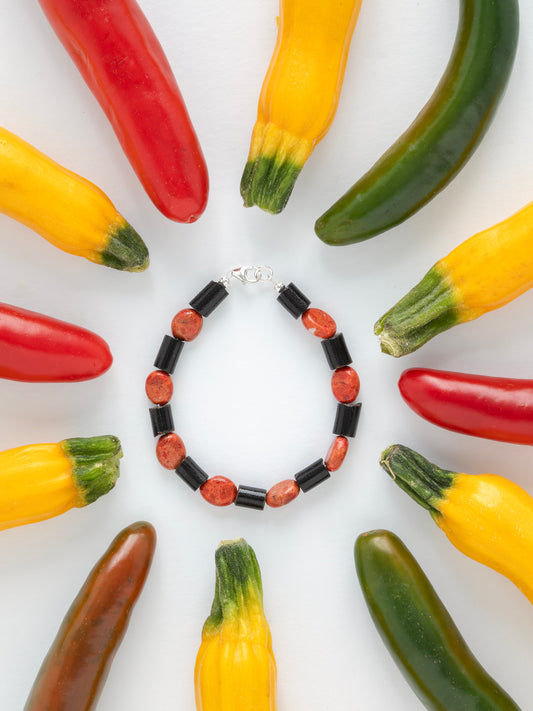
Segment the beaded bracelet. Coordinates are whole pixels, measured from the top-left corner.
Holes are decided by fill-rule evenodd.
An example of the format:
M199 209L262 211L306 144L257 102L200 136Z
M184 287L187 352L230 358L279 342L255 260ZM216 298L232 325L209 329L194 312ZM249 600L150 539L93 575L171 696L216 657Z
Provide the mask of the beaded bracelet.
M161 466L173 470L194 491L199 489L204 499L215 506L226 506L233 503L238 506L262 510L266 504L275 508L283 506L296 498L300 491L307 492L330 477L330 473L339 469L347 453L349 439L355 436L362 403L355 403L360 385L358 374L350 365L352 361L342 333L338 333L333 318L320 309L310 308L310 301L292 282L288 286L274 281L271 267L244 266L234 269L217 281L211 281L189 303L190 308L183 309L174 316L171 325L172 336L165 334L154 363L156 370L148 375L145 385L146 395L155 406L149 409L153 433L157 437L156 454ZM305 328L320 339L329 366L333 371L331 385L333 393L338 402L333 430L335 437L324 459L320 458L297 473L294 478L281 481L268 490L244 485L237 486L226 476L208 476L186 452L182 439L175 433L170 401L173 391L172 374L185 344L195 339L202 329L203 321L229 294L228 287L233 278L245 284L271 281L277 294L277 301L296 319L301 318Z

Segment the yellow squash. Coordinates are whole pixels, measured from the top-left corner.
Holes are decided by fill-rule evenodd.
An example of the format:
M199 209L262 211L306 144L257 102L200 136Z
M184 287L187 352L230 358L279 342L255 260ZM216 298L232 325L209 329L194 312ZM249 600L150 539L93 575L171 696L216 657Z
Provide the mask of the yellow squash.
M107 196L93 184L58 164L6 129L0 128L0 211L29 227L61 250L116 269L131 271L143 271L149 264L148 250L142 239L116 209Z
M414 351L436 335L453 326L474 319L511 301L533 286L533 202L504 221L469 238L431 268L419 283L376 323L375 332L380 338L382 351L395 356L401 356Z
M242 539L232 541L222 542L216 552L216 587L211 612L203 627L201 645L197 655L195 670L195 694L197 711L276 711L276 665L272 649L270 629L264 614L261 575L253 549Z
M503 477L492 474L474 475L443 470L416 452L402 445L393 445L382 453L380 463L393 480L418 503L429 510L436 523L456 548L469 557L497 571L513 582L533 604L533 498L517 484Z
M113 436L99 436L88 438L70 438L59 443L45 444L31 444L0 452L0 530L44 520L64 513L72 508L86 506L112 489L119 475L119 462L122 452L119 440Z
M241 182L241 194L246 206L257 205L267 212L278 213L285 207L299 173L315 146L325 135L334 117L338 103L351 39L361 5L361 0L280 0L280 13L276 46L263 84L259 100L257 120L253 130L249 155Z

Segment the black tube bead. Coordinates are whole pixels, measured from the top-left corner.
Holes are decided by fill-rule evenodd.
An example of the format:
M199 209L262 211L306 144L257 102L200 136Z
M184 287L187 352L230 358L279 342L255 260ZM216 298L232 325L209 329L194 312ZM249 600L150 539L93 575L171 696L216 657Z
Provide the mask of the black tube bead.
M249 486L239 485L236 498L234 503L237 506L245 507L259 510L263 510L265 505L266 500L267 490L262 488L253 487Z
M170 404L149 408L152 427L154 437L161 435L167 434L174 431L174 425L172 412Z
M228 296L228 292L224 285L220 282L210 281L189 303L191 307L205 317L211 314L218 305Z
M155 367L169 374L173 374L179 357L184 346L184 342L169 335L165 335L162 342L154 363Z
M307 492L330 477L330 473L326 467L322 459L319 459L296 474L294 478L302 491Z
M352 363L352 359L347 347L344 337L342 333L338 333L328 339L323 339L321 342L329 367L333 370L346 366Z
M190 456L187 456L175 470L177 475L194 491L195 491L208 480L208 476L196 463Z
M300 317L309 308L311 301L291 282L288 286L284 286L280 292L277 301L296 319Z
M354 405L350 405L339 403L337 406L336 416L333 431L334 435L340 435L351 438L355 436L361 411L361 403L357 403Z

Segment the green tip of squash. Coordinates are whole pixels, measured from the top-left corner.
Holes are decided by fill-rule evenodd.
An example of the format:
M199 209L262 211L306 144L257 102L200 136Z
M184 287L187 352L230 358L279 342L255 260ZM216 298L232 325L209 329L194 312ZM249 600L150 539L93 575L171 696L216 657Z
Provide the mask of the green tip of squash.
M130 224L126 222L112 232L106 245L100 254L101 264L121 271L139 272L144 271L149 265L149 254L148 249L143 240Z
M119 461L123 454L120 441L116 436L106 435L86 438L72 438L64 440L61 444L66 455L70 460L72 468L72 475L80 494L78 507L81 507L92 503L110 491L114 486L119 476Z
M453 485L456 473L449 470L445 470L429 461L422 455L406 446L398 444L390 446L383 451L380 457L379 464L398 486L403 490L418 504L429 511L434 517L439 515L439 503L443 498L447 489Z
M462 321L458 293L446 275L441 274L438 264L432 267L415 287L414 287L378 320L374 327L374 333L379 336L382 352L398 357L414 352L434 337Z
M245 167L241 181L241 194L246 208L254 205L271 214L279 214L285 207L289 199L302 166L297 165L290 159L280 161L276 156L270 157L259 156L255 161L248 161Z
M253 549L243 538L233 540L221 542L215 553L215 562L216 572L215 593L210 615L207 619L204 627L204 631L212 631L217 629L223 621L228 619L245 618L249 610L263 609L263 595L261 575L259 565Z

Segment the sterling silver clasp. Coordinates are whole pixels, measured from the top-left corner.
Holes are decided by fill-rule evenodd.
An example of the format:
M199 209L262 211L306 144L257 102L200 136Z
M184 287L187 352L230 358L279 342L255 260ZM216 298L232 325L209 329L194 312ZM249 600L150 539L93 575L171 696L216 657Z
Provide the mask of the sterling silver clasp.
M230 275L243 283L248 284L256 283L262 281L268 281L273 279L273 271L271 267L265 266L241 266L231 270Z
M244 284L253 284L261 282L271 281L275 289L278 291L283 288L283 284L274 282L273 271L270 266L253 266L247 265L243 266L237 267L227 273L227 275L220 280L226 287L230 284L232 277Z

